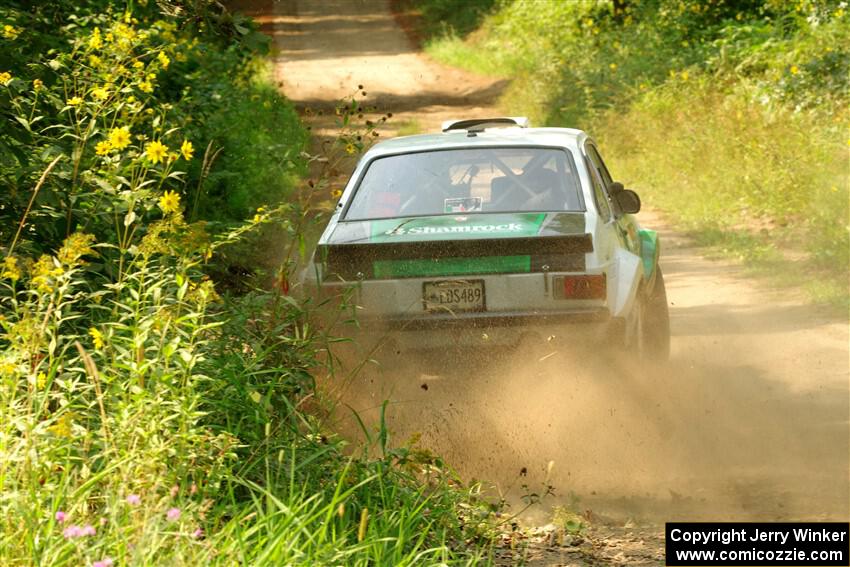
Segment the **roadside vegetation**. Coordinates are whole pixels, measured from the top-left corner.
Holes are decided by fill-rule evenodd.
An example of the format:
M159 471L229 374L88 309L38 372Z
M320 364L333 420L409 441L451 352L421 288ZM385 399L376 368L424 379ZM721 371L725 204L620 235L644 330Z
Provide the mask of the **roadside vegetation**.
M269 84L261 60L265 41L249 21L224 11L217 2L113 2L89 0L42 3L6 2L0 10L0 434L0 562L4 565L340 565L473 564L481 559L466 550L476 543L485 554L493 531L492 515L473 487L465 489L439 459L409 446L390 450L386 431L369 432L374 446L354 453L321 426L322 402L315 389L314 376L333 374L326 346L332 339L308 324L310 304L289 296L288 262L278 274L274 292L233 285L233 250L253 250L265 227L274 226L293 254L299 254L308 199L299 196L308 161L329 158L304 154L306 135L292 106ZM348 155L359 150L357 138L342 136L329 151ZM338 111L343 126L361 111L353 100Z
M773 274L775 282L804 287L814 300L847 306L850 271L850 220L848 216L848 191L850 187L850 6L840 0L756 0L733 2L726 0L590 0L571 2L538 2L531 0L411 0L406 4L419 10L427 52L440 61L483 73L514 79L500 101L507 114L529 115L537 125L570 126L589 130L600 142L609 165L619 179L638 190L647 204L659 208L677 225L720 254L740 258L758 272Z

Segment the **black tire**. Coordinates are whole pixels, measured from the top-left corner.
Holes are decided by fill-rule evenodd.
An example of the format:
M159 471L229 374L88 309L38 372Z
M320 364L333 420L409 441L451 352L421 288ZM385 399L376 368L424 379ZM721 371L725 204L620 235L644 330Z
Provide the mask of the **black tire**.
M664 280L660 267L656 267L657 272L652 288L642 301L641 346L641 356L645 359L662 362L669 359L670 349L670 332L669 311Z

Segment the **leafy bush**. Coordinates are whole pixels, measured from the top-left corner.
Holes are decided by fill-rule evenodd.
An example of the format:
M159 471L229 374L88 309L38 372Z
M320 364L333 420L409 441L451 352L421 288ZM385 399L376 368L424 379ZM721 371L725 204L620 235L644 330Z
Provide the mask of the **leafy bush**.
M5 565L150 565L195 563L271 565L294 563L403 564L475 560L462 546L488 520L479 503L474 490L458 490L455 478L439 462L399 450L375 458L343 456L343 442L321 431L318 420L303 411L316 394L312 384L328 339L309 325L308 308L281 289L221 299L210 276L222 251L269 224L279 226L297 252L306 209L287 202L298 175L305 136L289 104L256 71L248 28L212 3L134 3L127 12L115 13L108 2L58 3L26 12L14 3L0 9L5 70L0 73L0 248L0 516L0 557ZM353 154L359 147L343 136L335 147ZM159 6L183 16L160 15Z
M420 9L424 25L424 32L428 35L434 35L446 37L464 37L477 28L484 17L496 4L496 0L430 0L426 2L413 2L416 8Z

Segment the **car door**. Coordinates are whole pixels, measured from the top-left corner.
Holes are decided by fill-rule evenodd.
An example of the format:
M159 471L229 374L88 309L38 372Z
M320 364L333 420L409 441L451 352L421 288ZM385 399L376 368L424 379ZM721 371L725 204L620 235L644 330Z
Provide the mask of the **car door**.
M598 150L593 142L589 141L585 144L585 154L589 162L592 172L600 183L604 197L611 211L615 231L622 246L635 254L640 254L640 242L637 232L637 225L632 215L623 213L616 201L611 198L610 189L613 180Z

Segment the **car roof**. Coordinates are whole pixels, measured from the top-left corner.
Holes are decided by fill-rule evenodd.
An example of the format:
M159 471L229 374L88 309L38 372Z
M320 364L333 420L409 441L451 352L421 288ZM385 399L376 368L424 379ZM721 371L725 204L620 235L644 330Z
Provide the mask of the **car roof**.
M363 157L370 158L402 153L460 148L473 148L477 146L523 146L564 147L578 150L588 137L586 133L580 130L565 128L531 128L509 127L507 128L490 128L472 133L465 130L450 131L442 133L407 136L389 139L374 145Z

